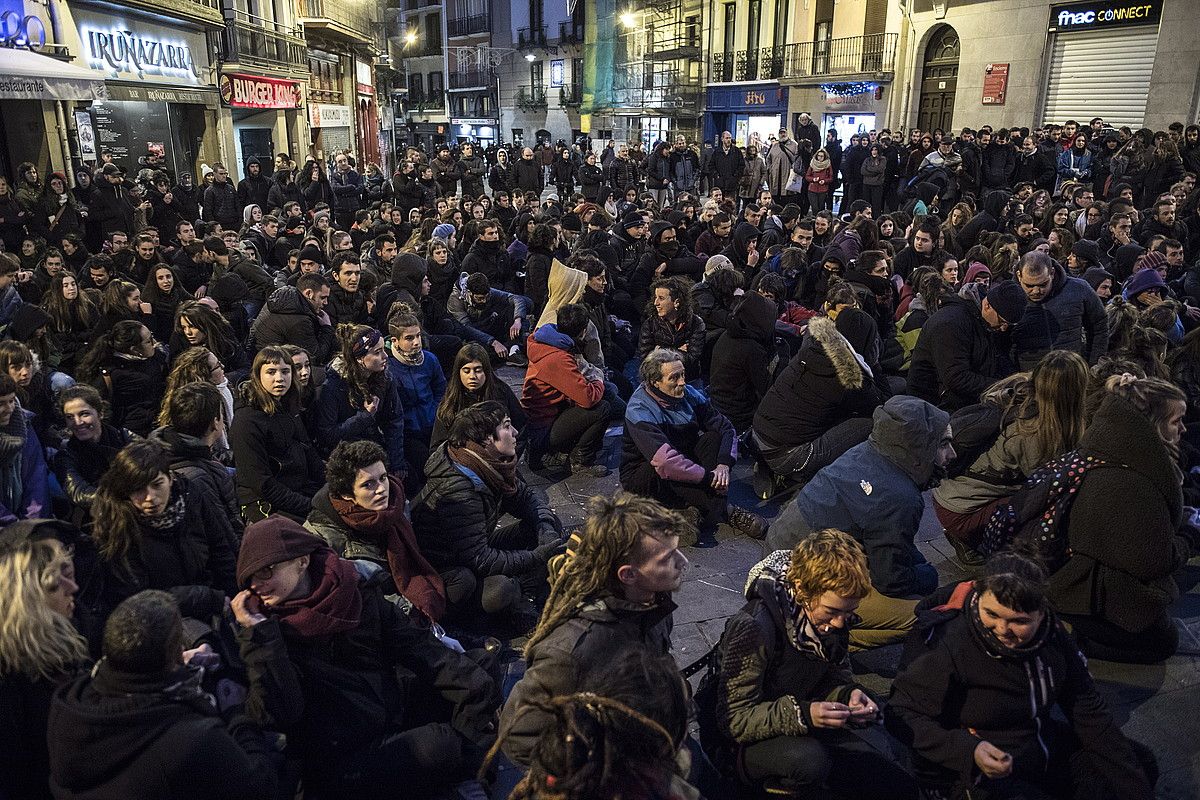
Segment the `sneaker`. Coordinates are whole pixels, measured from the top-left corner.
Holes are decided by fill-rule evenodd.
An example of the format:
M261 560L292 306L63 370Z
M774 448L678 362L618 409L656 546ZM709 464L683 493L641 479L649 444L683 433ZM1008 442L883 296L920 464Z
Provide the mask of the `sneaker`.
M986 560L985 556L967 544L955 538L946 535L955 552L956 560L964 567L970 569L976 569L984 566Z
M769 524L757 515L737 506L729 505L729 525L736 531L754 539L760 540L765 538Z
M528 359L524 354L514 348L509 354L506 361L507 365L518 367L524 367L528 365Z
M595 463L590 465L580 462L571 461L570 466L570 471L572 475L582 475L600 478L608 476L612 471L602 463Z

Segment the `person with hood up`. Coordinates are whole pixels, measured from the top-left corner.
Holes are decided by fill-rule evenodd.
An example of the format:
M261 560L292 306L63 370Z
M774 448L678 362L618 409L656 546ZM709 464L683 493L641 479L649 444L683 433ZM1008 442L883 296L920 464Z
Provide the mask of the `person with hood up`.
M811 319L800 347L753 412L752 444L759 457L754 470L756 494L770 496L788 486L801 485L852 447L865 441L872 427L870 416L884 398L876 379L861 353L871 350L874 331L865 312L849 308L838 315L837 322L823 316Z
M591 323L586 308L573 302L556 310L556 321L540 325L528 340L529 363L523 383L521 402L529 417L528 432L531 464L557 463L560 454L567 454L571 473L603 477L609 473L608 467L596 461L610 416L610 408L605 398L606 388L603 369L584 360L579 344Z
M757 408L771 387L778 356L775 345L775 322L778 314L775 303L755 291L742 296L739 303L735 306L727 327L717 340L712 351L708 389L714 407L730 421L739 433L749 430Z
M720 253L728 258L735 268L741 272L745 283L749 284L757 271L762 254L758 251L758 238L761 232L757 227L748 222L743 221L738 223L734 229L730 242Z
M716 409L706 395L685 383L684 355L678 351L657 346L642 359L638 370L641 383L631 396L626 410L620 471L621 486L627 490L656 500L669 508L686 508L698 533L696 547L716 547L715 531L720 523L727 521L734 530L760 540L766 532L766 524L758 516L729 502L728 497L730 470L736 459L736 433L730 421Z
M262 173L263 166L259 159L255 158L249 160L246 165L245 177L237 184L237 198L242 208L252 205L256 205L263 209L269 208L269 194L271 189L272 181Z
M379 445L369 441L343 442L336 446L326 464L327 483L316 494L304 527L319 537L340 557L354 562L361 572L371 575L382 572L385 595L399 594L410 616L427 623L437 623L445 613L445 589L441 577L420 551L410 522L405 513L405 494L402 483L388 474L386 466L387 455Z
M832 195L834 180L834 171L829 152L824 147L815 152L804 175L805 185L807 187L808 201L811 213L815 213L832 208Z
M138 800L166 797L223 800L251 800L274 796L278 785L274 757L260 728L250 719L242 705L223 705L201 687L202 662L216 654L187 650L183 621L175 600L166 592L150 590L137 593L119 604L104 624L102 658L94 669L55 691L48 717L50 781L55 797L73 800L116 797ZM252 706L264 702L260 693L248 698Z
M866 551L873 589L857 609L861 620L850 635L851 647L866 648L898 642L916 622L912 612L919 599L937 588L938 574L913 543L925 509L923 492L937 484L954 455L949 414L918 398L902 395L893 397L875 411L870 436L814 475L771 526L766 545L772 550L789 549L810 533L828 528L849 531Z
M633 301L639 306L645 305L650 299L650 284L659 279L681 276L691 281L700 281L704 271L704 261L692 253L680 239L677 228L669 221L657 220L651 224L645 248L628 282L628 288Z
M570 150L563 148L550 165L550 175L561 202L566 203L574 191L576 176L576 166Z
M1089 285L1080 278L1068 276L1062 266L1043 253L1032 251L1023 256L1016 269L1016 279L1024 290L1029 301L1022 319L1011 327L1013 350L1018 366L1024 370L1032 369L1046 352L1053 350L1065 350L1081 354L1090 365L1094 365L1107 353L1109 333L1104 305Z
M999 358L1007 339L997 342L998 335L1020 322L1028 304L1027 294L1016 281L1002 281L991 285L984 294L978 284L965 285L963 292L946 298L923 326L913 351L907 381L908 393L952 411L978 402L984 390L1008 371Z
M299 187L295 182L292 170L288 169L282 169L274 172L268 192L265 208L269 209L272 214L280 214L287 203L293 201L300 204L301 212L306 210L305 199Z
M744 784L808 796L824 796L832 789L840 796L878 800L917 800L917 784L895 762L856 735L854 731L880 722L880 704L854 679L849 660L849 633L856 621L855 610L872 589L863 548L849 534L829 528L801 540L792 551L776 551L750 569L744 591L747 603L728 621L716 649L716 658L696 697L701 707L716 706L710 731L702 714L701 736L718 767Z
M986 797L1082 797L1110 800L1152 797L1155 773L1151 754L1125 737L1103 702L1074 640L1048 603L1044 568L1026 556L1004 552L990 559L981 578L944 587L917 605L917 629L908 640L885 713L887 731L914 751L917 779L929 796L962 797L984 792Z
M258 723L287 737L288 749L301 761L304 786L329 797L388 798L402 796L431 797L473 776L494 736L493 718L501 697L494 682L471 659L440 642L428 626L412 618L384 595L390 581L379 571L365 577L354 562L340 558L322 540L287 518L273 517L248 527L238 559L237 582L241 590L231 605L240 629L236 637L251 682L249 712ZM371 512L350 511L365 524Z
M285 286L274 291L253 324L251 338L255 348L286 344L295 344L308 352L315 363L327 363L336 348L336 336L326 311L330 290L328 280L320 274L304 274L297 279L295 287ZM314 260L320 255L318 249L310 246L301 251L301 262L308 250L316 251L310 254Z
M499 195L509 193L515 186L515 178L508 150L501 147L496 154L496 161L491 167L488 174L488 185L493 198L498 201Z
M537 321L535 329L558 322L558 312L569 304L583 302L585 292L588 287L588 274L582 270L553 258L550 267L548 284L549 288L549 298ZM589 312L589 322L583 334L576 341L584 359L590 364L603 370L607 364L600 333Z

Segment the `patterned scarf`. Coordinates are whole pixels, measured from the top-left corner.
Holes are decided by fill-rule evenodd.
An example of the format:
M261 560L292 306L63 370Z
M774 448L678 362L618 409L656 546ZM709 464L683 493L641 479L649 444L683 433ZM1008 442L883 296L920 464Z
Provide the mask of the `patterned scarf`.
M177 482L173 482L169 501L163 512L156 515L141 515L141 521L149 527L160 531L174 529L183 519L186 512L185 496L179 491Z
M463 447L447 446L447 452L452 460L476 473L491 490L505 496L511 496L517 491L518 485L516 459L503 457L490 445L482 445L469 440Z
M811 654L823 660L827 660L824 643L818 631L809 618L803 604L796 600L792 584L786 577L791 555L790 551L780 550L770 554L751 569L747 583L748 589L759 577L771 580L774 595L784 618L784 626L788 641L798 651Z
M421 366L425 360L424 350L419 348L414 356L397 349L393 349L393 353L399 362L411 367Z

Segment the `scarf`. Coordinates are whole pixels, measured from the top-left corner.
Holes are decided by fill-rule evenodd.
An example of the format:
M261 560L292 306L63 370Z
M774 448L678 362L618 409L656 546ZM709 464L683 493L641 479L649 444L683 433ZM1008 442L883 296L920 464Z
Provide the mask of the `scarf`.
M27 434L27 421L19 399L15 405L9 423L0 432L0 503L15 514L26 511L21 506L23 495L23 459L22 454Z
M452 460L476 473L492 491L508 497L516 493L518 486L516 458L503 458L490 446L482 445L472 441L468 441L463 447L447 446L447 452Z
M139 520L149 528L160 531L166 531L175 528L183 519L186 513L186 505L184 496L179 489L179 484L176 480L172 485L168 503L162 512L156 515L142 515Z
M663 393L649 383L644 383L647 392L662 408L676 408L682 403L684 398L676 398Z
M312 591L307 597L287 601L271 611L279 617L281 624L288 626L303 638L330 636L350 630L359 625L362 608L362 598L358 588L358 572L353 563L339 558L332 550L322 547L312 553L309 574L317 579Z
M331 505L345 524L356 532L383 543L386 551L389 568L399 592L432 621L437 622L445 611L445 589L439 573L420 552L411 523L404 513L405 499L403 487L395 478L389 477L389 505L382 512L363 509L350 500L330 495Z
M827 154L823 156L819 150L812 158L809 165L814 172L817 172L826 169L831 168L831 160Z
M393 354L399 362L407 366L415 367L423 365L425 358L424 349L418 349L415 355L410 355L394 348Z
M994 635L981 621L979 606L980 594L972 588L966 602L966 612L972 633L988 655L993 658L1024 658L1035 653L1042 648L1054 627L1053 612L1047 609L1042 624L1029 642L1014 647L1006 644Z

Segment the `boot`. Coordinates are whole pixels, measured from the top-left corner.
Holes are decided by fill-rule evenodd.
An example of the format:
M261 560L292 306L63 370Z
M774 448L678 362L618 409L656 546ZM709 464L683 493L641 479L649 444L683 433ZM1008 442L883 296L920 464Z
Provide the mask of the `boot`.
M572 459L570 463L570 471L572 475L583 475L593 477L606 477L612 472L608 467L601 463L586 464L586 463Z
M969 570L982 568L986 560L986 557L970 546L954 537L943 534L952 546L955 552L956 559L964 568Z
M729 525L736 531L753 539L760 540L765 538L769 526L767 522L757 515L742 508L730 504L729 509Z

